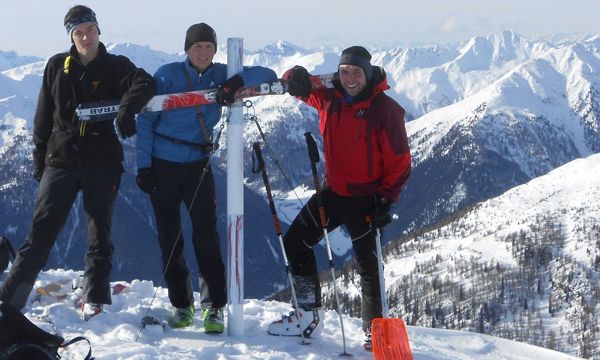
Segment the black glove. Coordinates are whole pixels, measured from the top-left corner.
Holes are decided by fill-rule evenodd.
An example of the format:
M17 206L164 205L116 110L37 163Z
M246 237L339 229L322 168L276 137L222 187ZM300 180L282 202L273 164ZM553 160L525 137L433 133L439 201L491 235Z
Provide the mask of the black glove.
M222 106L229 106L235 102L235 95L236 91L240 89L244 84L243 78L239 75L235 75L230 78L217 89L216 100L217 103Z
M371 220L373 225L378 228L383 228L389 224L390 224L392 219L390 213L392 202L390 199L380 196L376 197L375 205Z
M310 75L305 67L299 66L294 66L294 67L285 72L283 76L283 80L287 80L288 88L288 92L290 95L302 98L306 98L309 96L312 89L312 83L310 79Z
M121 108L118 113L116 119L117 128L122 138L125 139L132 136L136 134L135 114L129 112L124 109L126 108Z
M139 188L144 192L149 194L153 194L156 190L156 182L153 174L151 168L138 168L138 174L136 178L136 182Z

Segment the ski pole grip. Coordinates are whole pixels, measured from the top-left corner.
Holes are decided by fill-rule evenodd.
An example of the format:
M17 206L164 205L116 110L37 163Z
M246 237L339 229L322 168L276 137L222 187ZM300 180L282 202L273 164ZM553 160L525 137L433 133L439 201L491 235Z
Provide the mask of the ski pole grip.
M258 162L258 166L257 170L260 171L265 168L265 164L264 160L262 156L262 152L260 147L260 143L258 142L254 142L253 145L253 149L256 155L257 160Z
M309 157L312 163L316 163L320 161L318 149L315 141L313 137L312 136L311 132L307 132L304 134L305 136L308 149Z

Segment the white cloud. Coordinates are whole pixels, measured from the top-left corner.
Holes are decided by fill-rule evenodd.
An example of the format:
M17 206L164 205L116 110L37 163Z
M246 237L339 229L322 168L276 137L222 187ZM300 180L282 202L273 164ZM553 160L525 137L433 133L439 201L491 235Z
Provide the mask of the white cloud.
M460 23L459 25L459 20L457 16L453 15L445 20L439 27L440 32L449 33L454 32L458 30Z

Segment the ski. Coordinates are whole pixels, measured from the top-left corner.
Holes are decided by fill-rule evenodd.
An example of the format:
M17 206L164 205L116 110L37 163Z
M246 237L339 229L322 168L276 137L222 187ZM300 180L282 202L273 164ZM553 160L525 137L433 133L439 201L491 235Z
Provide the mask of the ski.
M216 102L217 89L201 90L161 95L156 95L144 106L140 112L150 112L163 111L190 107L198 105L211 104ZM101 121L114 119L119 110L120 105L118 100L112 101L103 101L80 104L76 109L76 113L81 121ZM282 79L278 79L272 82L265 83L255 86L243 88L237 91L235 96L238 100L250 97L268 95L279 95L287 92L287 81ZM311 80L313 88L332 88L335 73L328 73L330 74L316 75L311 76Z

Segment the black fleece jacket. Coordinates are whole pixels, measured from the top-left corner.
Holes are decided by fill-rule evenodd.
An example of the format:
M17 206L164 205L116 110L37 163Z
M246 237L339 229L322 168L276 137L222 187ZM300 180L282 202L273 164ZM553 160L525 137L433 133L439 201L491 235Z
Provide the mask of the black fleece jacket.
M85 168L109 168L122 170L123 151L112 121L87 122L82 124L75 113L77 106L82 103L95 101L121 99L120 112L137 113L156 92L152 77L142 69L135 66L127 57L109 54L101 42L98 56L85 66L80 63L77 49L73 45L68 53L60 53L50 58L46 65L34 120L33 139L35 148L33 152L34 176L39 179L46 165L72 169Z

